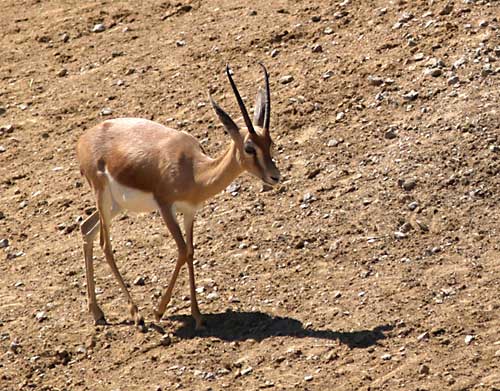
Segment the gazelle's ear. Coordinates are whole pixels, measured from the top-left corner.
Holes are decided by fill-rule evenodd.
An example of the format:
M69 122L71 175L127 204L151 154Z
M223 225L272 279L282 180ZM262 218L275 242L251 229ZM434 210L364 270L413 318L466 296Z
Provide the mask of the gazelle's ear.
M239 132L239 128L229 115L215 102L210 93L209 94L209 98L212 106L219 119L222 123L227 131L234 141L241 141L241 136Z
M264 127L265 116L266 106L266 91L259 87L259 89L256 97L254 109L254 121L253 119L254 124L260 127Z

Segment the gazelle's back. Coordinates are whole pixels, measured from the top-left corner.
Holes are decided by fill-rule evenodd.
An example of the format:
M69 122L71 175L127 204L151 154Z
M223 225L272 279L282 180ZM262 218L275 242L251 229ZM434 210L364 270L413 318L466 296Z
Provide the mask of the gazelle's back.
M90 129L81 136L77 145L77 153L82 174L95 186L102 181L96 174L106 172L120 183L150 193L154 193L158 184L153 178L166 177L170 178L173 183L180 174L180 164L198 159L202 157L201 149L197 140L189 134L166 127L150 120L134 118L119 118L106 121Z

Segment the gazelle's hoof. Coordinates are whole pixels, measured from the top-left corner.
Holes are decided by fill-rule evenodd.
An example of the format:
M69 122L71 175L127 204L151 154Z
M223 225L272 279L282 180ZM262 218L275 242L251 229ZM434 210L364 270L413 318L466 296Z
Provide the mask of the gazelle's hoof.
M103 326L108 325L108 323L104 316L101 317L94 320L94 325L97 326Z
M195 330L198 331L202 331L207 329L205 322L201 318L199 319L195 319Z
M142 331L144 331L145 328L147 331L147 327L145 326L145 322L143 317L141 315L137 314L136 315L135 320L134 322L137 327Z
M156 322L160 322L163 316L163 313L157 310L154 310L154 314L155 320Z

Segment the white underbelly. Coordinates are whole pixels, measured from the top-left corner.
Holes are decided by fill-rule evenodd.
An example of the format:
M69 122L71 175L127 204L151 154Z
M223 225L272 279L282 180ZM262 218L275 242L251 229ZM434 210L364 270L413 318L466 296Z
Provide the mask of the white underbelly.
M200 205L197 205L181 201L178 201L173 204L173 213L178 212L187 215L193 216L200 207Z
M106 171L110 190L114 204L116 204L121 209L134 213L147 213L160 209L152 193L146 192L123 185L116 180ZM190 215L194 216L195 212L200 208L200 205L196 205L186 202L178 201L173 204L173 213L178 212L186 215Z
M106 173L113 200L120 208L134 213L147 213L160 209L152 193L150 193L135 189L121 184L117 181L107 172Z

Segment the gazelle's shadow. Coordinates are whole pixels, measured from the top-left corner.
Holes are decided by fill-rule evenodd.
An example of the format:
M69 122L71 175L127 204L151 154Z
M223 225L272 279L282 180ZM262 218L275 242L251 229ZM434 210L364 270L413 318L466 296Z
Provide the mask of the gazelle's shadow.
M390 331L393 327L389 325L378 326L371 330L362 330L350 332L345 332L329 330L316 330L309 328L304 328L303 324L298 320L288 317L271 316L261 312L238 312L228 311L223 313L203 314L204 321L207 326L205 330L198 331L194 330L194 322L190 316L184 315L175 315L167 318L174 322L181 322L182 324L174 333L177 337L187 339L198 337L215 337L227 341L241 341L249 339L260 341L273 336L288 336L296 338L303 338L307 337L331 340L336 340L353 348L365 348L377 344L379 340L385 339L384 331Z

